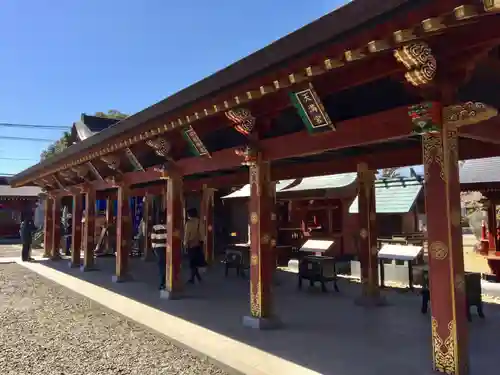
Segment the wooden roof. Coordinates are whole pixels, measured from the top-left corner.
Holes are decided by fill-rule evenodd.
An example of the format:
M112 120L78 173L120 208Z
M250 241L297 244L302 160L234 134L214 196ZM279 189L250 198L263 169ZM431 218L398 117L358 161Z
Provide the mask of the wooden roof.
M144 168L165 163L165 159L159 159L144 143L162 136L167 138L173 149L173 159L185 175L235 168L234 158L228 158L222 151L227 151L227 155L234 154L234 148L246 143L246 139L231 127L224 115L225 110L246 104L261 122L269 121L261 138L264 143L271 138L293 133L300 137L304 127L299 116L290 105L288 90L280 90L282 80L293 86L298 78L303 82L313 82L330 116L339 126L332 143L332 136L320 136L325 140L314 153L335 149L352 147L353 143L339 141L360 133L359 124L349 120L385 111L385 122L373 123L368 133L376 133L379 141L407 137L410 132L390 132L391 109L407 114L407 105L419 102L421 97L410 90L405 90L395 75L404 80L405 68L394 59L393 52L415 38L431 39L443 62L453 61L474 52L460 53L463 48L476 48L476 39L485 44L487 34L489 44L496 36L489 31L499 17L478 17L471 23L470 14L481 15L485 12L478 2L472 9L461 1L443 0L436 2L421 0L388 0L381 2L369 0L355 0L284 38L162 101L103 130L59 154L16 175L11 182L16 187L52 175L57 182L56 172L71 171L90 162L97 168L103 167L101 179L113 174L105 157L122 158L123 173L140 170L130 156L130 152L141 161L147 160ZM192 163L186 142L182 133L186 126L192 126L211 152L220 154L211 159ZM272 161L294 156L277 153ZM267 143L263 148L273 149ZM407 32L416 34L408 38ZM304 149L303 155L312 153Z

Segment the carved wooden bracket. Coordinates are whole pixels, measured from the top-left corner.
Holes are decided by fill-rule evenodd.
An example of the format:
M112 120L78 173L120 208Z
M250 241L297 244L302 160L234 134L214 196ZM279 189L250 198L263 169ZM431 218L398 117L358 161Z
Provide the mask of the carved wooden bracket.
M121 162L119 157L115 155L104 155L106 156L102 156L101 159L108 167L110 169L119 173L121 173L120 168L119 170L120 164Z
M170 154L171 148L171 143L164 138L163 137L159 137L155 139L147 139L146 144L154 150L155 154L164 158L168 160L171 160Z
M71 170L75 172L77 176L85 181L87 181L89 180L88 176L89 172L89 169L87 165L80 165L73 167Z
M237 108L235 109L231 109L225 112L226 117L234 124L234 129L240 133L246 136L250 135L255 127L256 119L251 113L249 109L243 108Z
M444 107L442 116L444 124L454 125L458 127L478 123L498 115L498 110L490 106L480 102L471 102L473 101Z
M394 55L398 62L402 63L408 71L405 75L406 80L414 86L423 86L432 82L436 74L437 66L435 57L433 56L431 48L425 42L416 42L405 45L401 48L394 51Z
M238 156L242 157L242 162L241 164L245 166L252 166L256 165L258 157L259 150L257 145L252 143L251 143L246 146L235 150L235 154Z

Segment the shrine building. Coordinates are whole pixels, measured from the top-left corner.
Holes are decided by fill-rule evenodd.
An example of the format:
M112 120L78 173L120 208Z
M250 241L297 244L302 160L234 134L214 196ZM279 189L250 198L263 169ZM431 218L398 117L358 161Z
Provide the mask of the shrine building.
M10 184L15 188L36 184L49 193L45 205L45 256L60 260L60 214L63 197L71 197L73 222L84 225L73 225L71 265L85 271L94 269L96 199L116 200L116 267L113 281L127 282L129 271L129 255L133 241L130 197L144 197L144 216L151 225L151 196L161 196L166 210L167 233L167 289L160 295L168 300L182 298L181 244L186 196L199 195L206 258L210 263L214 258L214 208L218 199L216 189L249 184L248 219L250 226L250 295L247 315L241 318L245 327L274 328L280 320L273 308L273 277L276 266L275 248L279 246L276 183L280 181L345 173L356 173L357 213L356 255L361 265L361 292L354 302L373 308L383 304L378 278L377 213L375 173L378 169L423 164L432 320L432 364L437 372L465 375L469 373L469 328L464 312L466 307L458 161L500 155L500 88L500 2L496 0L384 0L355 0L189 87L74 144L62 152L13 176Z

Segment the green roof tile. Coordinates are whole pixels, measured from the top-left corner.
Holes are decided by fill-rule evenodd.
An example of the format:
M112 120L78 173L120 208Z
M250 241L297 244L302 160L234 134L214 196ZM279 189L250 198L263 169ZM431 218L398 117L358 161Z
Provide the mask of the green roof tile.
M410 211L422 188L421 184L415 182L409 183L404 186L400 185L393 186L389 185L377 184L375 189L376 209L376 213L406 213ZM351 205L349 209L349 213L358 213L358 197L356 197Z

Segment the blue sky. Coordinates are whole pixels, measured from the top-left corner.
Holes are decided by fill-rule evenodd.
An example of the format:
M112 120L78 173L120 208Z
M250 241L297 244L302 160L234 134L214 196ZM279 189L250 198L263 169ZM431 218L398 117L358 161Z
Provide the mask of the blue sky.
M259 0L245 1L219 0L104 0L2 0L0 15L0 123L40 124L69 126L80 117L81 112L90 113L115 109L130 114L138 111L191 84L304 25L336 8L344 2L332 0ZM38 161L40 152L48 144L40 142L0 140L0 173L16 173ZM0 127L0 135L9 136L56 139L61 131L54 130L31 130ZM26 158L31 160L12 161L1 158Z
M333 0L260 0L244 1L222 0L104 0L2 0L0 15L0 123L35 124L70 126L81 114L116 109L129 114L136 112L187 86L333 10L346 2ZM38 161L40 153L48 144L43 142L17 141L0 139L0 174L19 172ZM5 128L0 126L0 135L35 138L58 139L62 130Z

